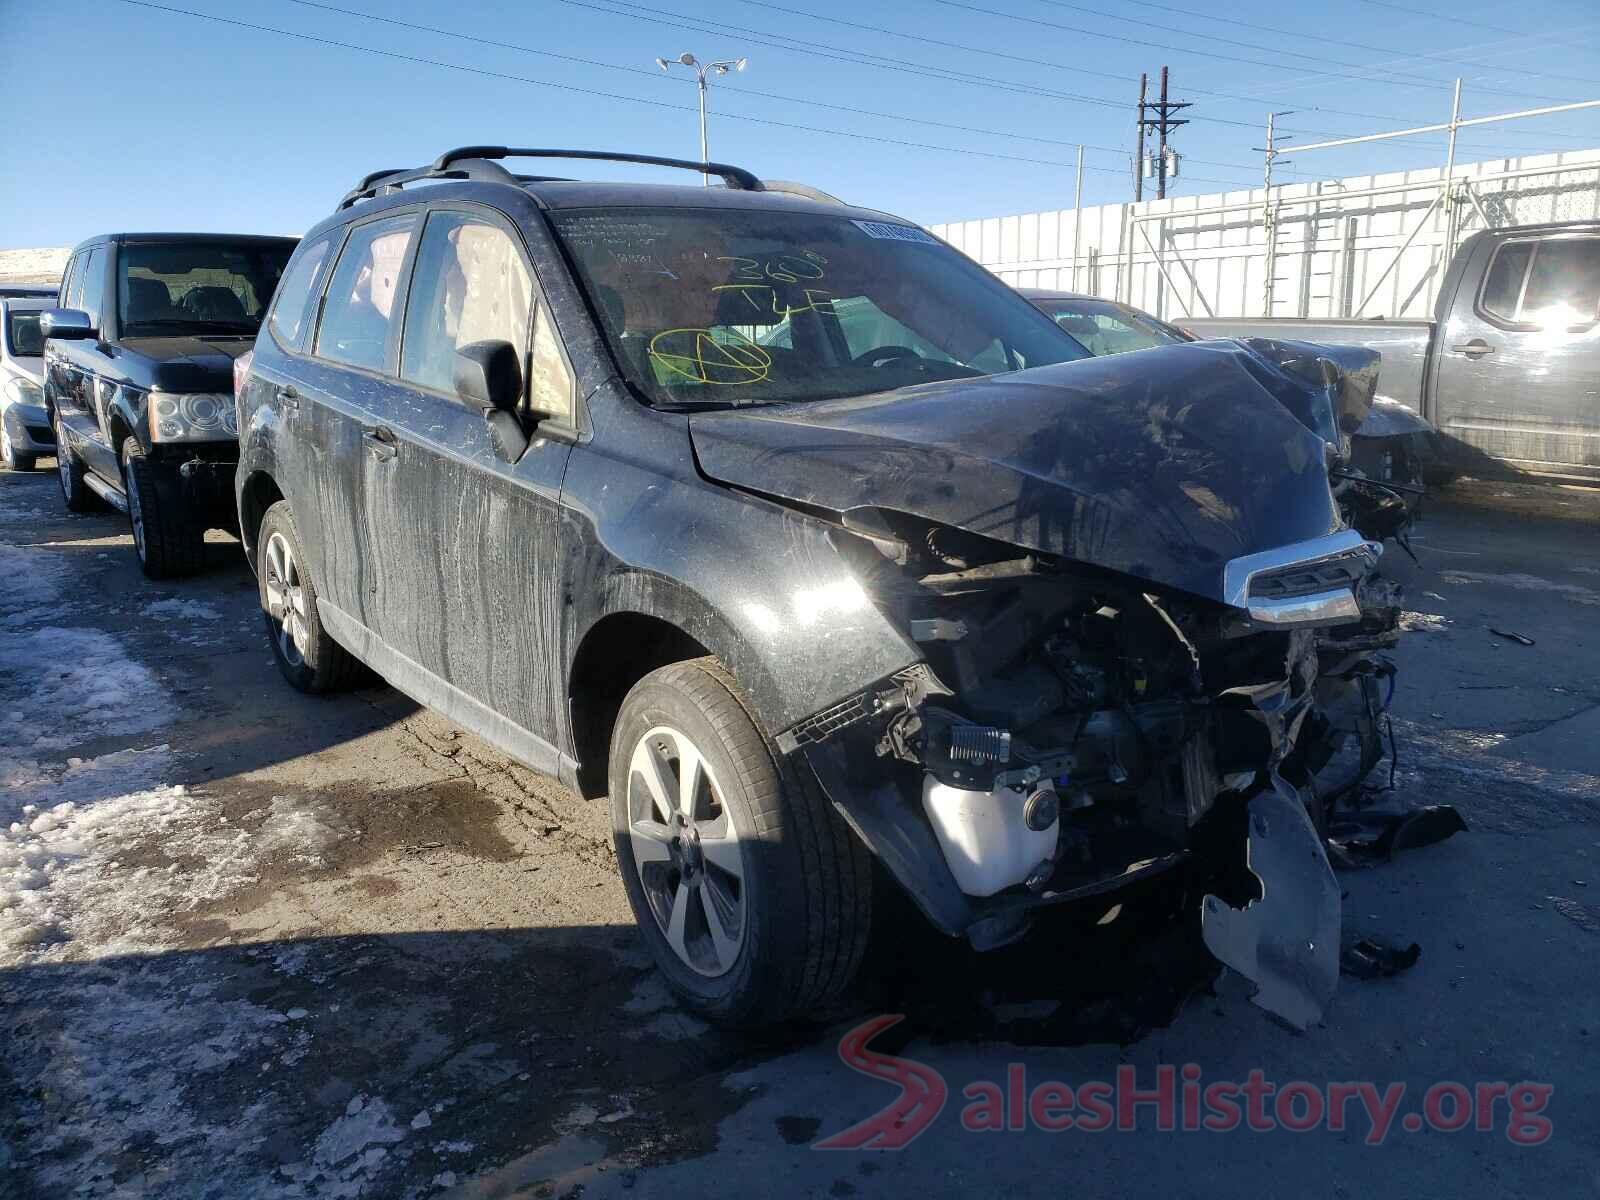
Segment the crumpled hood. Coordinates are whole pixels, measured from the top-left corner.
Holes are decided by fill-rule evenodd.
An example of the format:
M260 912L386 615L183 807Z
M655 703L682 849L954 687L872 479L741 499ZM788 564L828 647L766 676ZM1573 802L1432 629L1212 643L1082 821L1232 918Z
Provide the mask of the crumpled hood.
M255 335L232 336L182 336L125 338L117 346L125 354L136 355L145 360L142 385L177 392L232 392L232 367L234 360L254 347ZM130 375L135 375L131 364L123 364Z
M709 478L766 495L842 513L861 508L894 509L1036 551L1095 565L1217 600L1224 600L1224 566L1230 559L1326 535L1342 526L1326 475L1325 444L1283 401L1319 392L1328 382L1292 374L1237 341L1185 344L835 401L692 414L689 423L699 464Z

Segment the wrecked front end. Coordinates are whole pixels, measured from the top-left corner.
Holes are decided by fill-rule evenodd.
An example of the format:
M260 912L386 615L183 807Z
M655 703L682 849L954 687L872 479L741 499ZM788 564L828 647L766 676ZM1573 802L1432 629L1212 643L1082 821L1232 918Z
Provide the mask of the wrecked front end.
M1256 1002L1300 1028L1318 1020L1338 981L1341 905L1324 846L1336 773L1365 774L1391 669L1382 655L1397 637L1398 597L1375 572L1381 548L1343 523L1330 487L1324 436L1289 405L1295 379L1242 346L1182 346L850 401L691 420L700 467L712 478L833 520L835 546L868 597L919 652L919 661L782 732L779 747L809 764L825 794L936 927L986 949L1017 940L1043 908L1099 903L1108 912L1125 888L1167 875L1190 887L1207 948L1257 985Z
M915 541L923 551L892 600L927 657L924 663L789 732L786 746L803 755L845 817L939 928L988 949L1020 938L1040 909L1102 897L1179 869L1200 885L1202 933L1214 956L1258 983L1258 1002L1300 1027L1319 1019L1338 974L1339 897L1315 821L1309 758L1322 749L1307 731L1318 709L1318 623L1344 618L1345 602L1326 597L1282 624L1281 584L1305 563L1284 563L1253 575L1248 586L1280 607L1257 613L1154 590L1139 582L1004 549L941 529ZM1370 561L1358 538L1310 550L1328 572Z

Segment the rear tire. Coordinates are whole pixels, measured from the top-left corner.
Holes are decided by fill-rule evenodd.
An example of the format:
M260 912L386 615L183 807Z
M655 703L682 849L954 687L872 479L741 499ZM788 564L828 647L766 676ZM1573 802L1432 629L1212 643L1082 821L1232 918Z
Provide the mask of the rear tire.
M36 455L21 453L16 450L9 433L4 426L3 420L0 420L0 461L6 469L21 472L32 472L36 466Z
M179 480L171 473L160 470L148 460L136 438L130 436L123 441L121 453L122 472L136 552L145 576L156 580L183 577L199 571L204 564L204 529L184 505Z
M656 964L684 1006L717 1023L732 1026L768 1025L821 1010L849 986L862 960L871 924L872 878L869 855L813 783L784 762L749 710L729 672L710 657L660 667L636 684L622 704L613 733L609 771L615 847L631 907ZM686 762L688 775L705 781L686 802L682 788ZM659 768L654 789L647 775L652 766ZM678 802L663 810L657 796Z
M257 554L259 596L270 644L281 673L294 689L311 694L322 694L348 689L367 677L364 665L330 637L320 622L315 584L311 579L288 501L279 500L269 508L259 527Z
M56 416L54 423L57 445L57 474L67 511L80 514L97 511L99 507L98 497L90 490L85 481L85 468L72 453L60 420Z

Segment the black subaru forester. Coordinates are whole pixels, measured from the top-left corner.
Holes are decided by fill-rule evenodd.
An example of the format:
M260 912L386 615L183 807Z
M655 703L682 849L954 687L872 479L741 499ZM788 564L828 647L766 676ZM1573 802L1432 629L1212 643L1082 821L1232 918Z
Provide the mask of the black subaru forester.
M876 872L899 883L934 926L984 949L1016 940L1046 907L1077 904L1113 915L1119 888L1166 875L1191 898L1213 953L1260 983L1259 1002L1301 1026L1318 1018L1337 977L1339 898L1318 833L1311 778L1345 736L1344 713L1374 712L1363 650L1317 682L1320 634L1366 621L1362 597L1378 551L1342 522L1327 479L1327 443L1294 413L1338 397L1341 417L1370 401L1375 361L1319 357L1304 371L1242 343L1191 344L1098 360L1003 283L917 226L730 166L591 152L466 147L419 169L368 175L300 242L239 389L238 514L274 653L291 685L320 693L352 682L360 664L515 757L611 804L618 862L643 935L671 986L691 1008L726 1023L769 1022L819 1007L850 982L865 949ZM598 183L511 174L504 159L560 157L651 164L720 176L723 187Z

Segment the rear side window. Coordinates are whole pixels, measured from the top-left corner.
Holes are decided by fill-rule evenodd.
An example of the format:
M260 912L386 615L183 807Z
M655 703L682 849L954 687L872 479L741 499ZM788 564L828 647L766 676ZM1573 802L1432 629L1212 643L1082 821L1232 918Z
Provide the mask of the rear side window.
M91 251L85 264L78 307L89 315L91 326L97 330L102 328L106 255L105 246L96 246Z
M59 297L59 303L62 307L69 308L75 307L76 297L78 293L83 261L86 255L80 252L71 259L64 276Z
M419 249L408 302L400 373L403 378L429 388L452 393L454 362L458 347L479 341L508 341L525 360L533 292L532 277L517 245L502 227L466 213L442 210L429 216Z
M1531 241L1508 242L1498 248L1487 274L1481 299L1481 307L1485 313L1508 322L1515 321L1523 284L1535 244Z
M311 306L311 299L317 292L331 248L331 235L307 247L296 257L278 289L269 318L271 330L281 343L294 350L303 349L304 336L308 326L307 316Z
M331 276L316 340L315 353L321 358L381 372L385 365L388 341L394 317L402 267L417 222L413 213L375 221L353 228Z
M1529 274L1519 314L1520 321L1552 329L1560 329L1594 322L1600 314L1600 238L1547 240L1539 243Z

